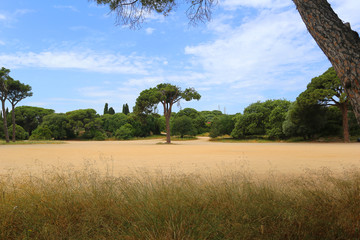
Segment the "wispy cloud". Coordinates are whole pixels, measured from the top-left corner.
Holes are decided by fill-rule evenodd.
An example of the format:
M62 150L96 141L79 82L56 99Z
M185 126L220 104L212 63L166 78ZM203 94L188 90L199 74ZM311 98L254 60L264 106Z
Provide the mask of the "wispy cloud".
M227 35L218 34L217 40L195 46L189 46L185 48L185 53L189 55L193 56L193 63L195 67L201 66L211 77L212 83L232 83L232 87L257 86L266 87L283 80L281 76L285 75L289 78L293 78L294 73L303 69L307 69L313 65L323 61L324 57L315 43L308 34L298 14L293 10L277 13L267 10L263 10L258 16L237 27L221 22L218 23L221 27L214 25L210 25L210 30L217 34L218 29L227 29Z
M149 27L145 29L146 34L150 35L156 30L153 28Z
M16 9L15 11L10 13L11 12L4 12L0 13L0 23L4 24L4 26L8 27L12 27L12 24L17 21L20 16L30 13L35 12L34 10L28 9Z
M59 9L71 10L71 11L75 12L79 12L79 11L76 7L69 5L55 5L54 8Z
M155 65L162 61L162 59L152 58L148 58L132 54L127 56L120 54L113 54L97 52L88 50L84 51L64 51L56 52L48 51L37 53L32 52L11 54L4 54L0 55L0 65L5 64L11 68L28 67L62 69L76 69L94 72L110 73L133 74L147 75L149 70Z

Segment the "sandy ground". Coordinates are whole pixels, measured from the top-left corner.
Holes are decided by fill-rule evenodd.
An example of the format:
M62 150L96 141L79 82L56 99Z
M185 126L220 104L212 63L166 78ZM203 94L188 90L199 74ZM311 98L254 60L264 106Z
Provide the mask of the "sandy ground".
M122 141L82 142L71 141L64 144L22 145L0 145L0 174L5 174L10 172L19 173L27 172L36 173L53 168L85 169L89 166L116 176L120 175L146 172L172 172L210 174L210 175L232 171L246 171L259 174L277 173L282 174L300 174L307 170L316 170L327 168L333 171L341 171L360 167L360 143L347 144L341 143L223 143L209 142L207 137L194 141L173 142L172 145L158 144L161 140Z

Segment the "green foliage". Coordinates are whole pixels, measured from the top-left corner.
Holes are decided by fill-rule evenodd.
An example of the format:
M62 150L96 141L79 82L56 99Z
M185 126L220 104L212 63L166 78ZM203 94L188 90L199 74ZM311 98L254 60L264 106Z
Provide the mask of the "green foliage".
M342 137L342 114L338 107L332 106L325 108L324 110L325 114L325 124L323 129L321 132L321 136L335 136Z
M347 116L348 114L348 98L342 85L340 80L337 75L333 67L330 67L326 72L319 76L312 79L310 83L307 85L307 89L303 92L297 97L297 102L302 106L319 104L325 106L335 106L339 108L343 116L342 120L343 121L343 131L344 141L347 142L349 141L349 133Z
M330 105L334 105L338 103L345 103L348 101L347 96L342 85L340 80L337 75L333 67L330 67L326 72L319 76L312 79L310 83L307 85L307 89L298 96L297 101L301 104L306 105L319 104L327 106Z
M67 117L69 120L68 127L74 132L76 136L81 137L87 139L91 139L100 135L104 136L103 134L102 125L102 121L99 116L94 109L82 109L73 111L66 113ZM99 132L100 130L101 134Z
M52 136L55 140L71 139L71 138L75 137L75 135L69 124L69 120L66 114L60 113L54 113L44 117L43 120L42 124L39 126L45 126L49 129L51 130Z
M92 129L84 133L83 137L89 139L95 140L97 141L101 141L106 140L107 136L102 130L101 130Z
M128 116L123 113L117 113L112 115L108 114L101 116L102 125L102 129L110 134L110 136L114 135L115 133L115 131L128 122Z
M181 139L182 138L186 135L190 136L194 136L198 133L197 132L193 124L193 122L191 118L185 115L174 118L172 121L171 128L171 130L173 135L180 135Z
M123 106L122 113L126 115L128 115L130 112L128 104L126 103L127 104L123 104Z
M201 115L205 118L205 123L212 123L214 118L223 114L221 111L217 110L212 110L214 111L201 111Z
M122 126L117 130L116 129L115 135L116 139L126 140L130 139L134 137L134 129L132 125L128 123Z
M103 114L106 115L104 114L109 114L108 103L105 103Z
M208 131L208 127L206 125L204 116L199 112L196 110L192 108L186 108L182 110L175 114L175 118L176 117L186 116L192 119L192 123L194 127L196 130L197 134L201 134L206 132Z
M15 108L15 118L16 124L20 125L22 127L31 135L33 130L35 130L42 122L44 117L47 115L54 113L54 110L37 107L27 106L21 106Z
M7 99L7 98L9 91L9 81L13 79L9 76L10 70L3 67L0 70L0 99L2 107L3 121L3 129L6 141L7 142L9 142L9 136L7 126L8 126L7 122L8 109L5 110L5 102Z
M348 115L349 117L349 129L350 133L352 136L356 136L360 137L360 126L357 121L356 119L353 111L349 111Z
M31 137L30 135L30 140L51 140L52 138L52 133L50 129L46 126L39 126L38 128L33 131Z
M20 101L27 97L31 97L33 94L31 91L31 86L29 85L24 84L17 80L9 79L8 82L8 94L7 98L12 105L13 106L14 106Z
M109 109L109 113L110 115L114 115L115 114L115 110L111 107Z
M283 137L282 124L285 119L285 115L288 109L290 102L286 100L268 100L264 102L257 102L250 105L244 109L244 114L236 116L235 125L234 129L231 134L235 138L243 138L247 136L254 135L263 135L268 134L272 138L278 138Z
M196 92L193 88L188 88L183 91L178 87L168 83L158 84L156 88L152 88L142 91L136 101L135 110L136 113L141 114L141 113L148 114L155 111L154 110L159 103L166 104L164 105L169 105L167 110L171 110L172 105L178 102L182 99L189 101L194 99L198 100L201 98L200 94Z
M108 114L113 115L115 114L115 110L111 107L110 106L108 113Z
M283 100L277 100L276 104L277 106L271 110L271 113L270 113L268 122L266 124L266 133L270 139L281 139L285 137L282 126L284 121L285 121L286 115L289 109L291 103L289 101Z
M314 138L316 134L320 134L324 128L326 121L326 108L322 106L317 104L311 105L302 105L295 101L290 107L283 125L283 132L288 136L300 136L305 139L309 139Z
M234 129L235 121L235 116L231 115L220 115L216 117L213 120L212 125L211 123L210 137L213 138L224 135L230 135L233 129Z
M19 125L15 125L15 136L17 140L25 140L29 138L29 134L20 126ZM10 125L8 129L9 132L12 132L13 126L14 125Z
M182 99L189 101L193 99L199 100L202 96L192 88L188 88L183 91L178 87L174 85L167 83L162 83L153 88L142 91L136 101L136 104L134 108L134 112L138 115L145 115L156 111L157 106L160 102L163 106L166 123L167 143L170 143L170 116L171 118L173 104L178 103Z

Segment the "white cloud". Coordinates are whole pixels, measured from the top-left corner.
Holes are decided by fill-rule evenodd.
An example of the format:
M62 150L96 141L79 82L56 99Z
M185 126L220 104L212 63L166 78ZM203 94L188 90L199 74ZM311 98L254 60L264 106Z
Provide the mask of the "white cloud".
M12 25L13 23L18 21L18 17L24 15L28 13L34 12L34 10L26 9L18 9L11 13L7 12L3 13L0 13L0 22L1 22L7 27L12 27Z
M156 30L153 28L149 27L145 29L146 34L150 35Z
M258 16L237 27L228 25L224 28L228 29L226 35L219 34L217 39L214 41L195 46L189 46L185 48L185 53L192 56L194 66L201 66L209 76L212 83L217 84L231 83L233 88L239 88L250 87L258 89L268 87L285 80L281 76L286 75L289 79L294 78L294 73L299 70L311 67L311 65L324 61L324 57L316 45L307 32L303 23L295 10L291 10L280 13L275 13L270 10L263 10ZM217 33L218 27L210 25L211 29ZM222 21L220 24L225 25ZM224 29L223 25L220 29Z
M17 9L14 14L15 15L24 15L25 14L34 12L34 10L28 9Z
M66 9L70 10L74 12L79 12L79 11L76 7L69 5L64 6L66 5L55 5L54 8L59 9Z
M184 71L180 73L173 74L169 72L164 75L155 75L150 77L136 78L129 79L127 83L128 86L136 87L140 87L144 88L153 87L160 83L169 82L173 84L181 86L186 88L191 86L194 87L198 87L202 86L202 87L206 85L207 77L205 74L201 73L186 71L184 73Z
M142 56L131 55L127 56L119 54L99 53L88 50L86 51L69 51L53 52L49 51L37 53L32 52L12 54L4 54L0 55L0 66L5 64L11 68L30 67L62 69L76 69L94 72L111 73L134 74L141 74L145 75L148 74L148 69L161 62L161 59L141 57Z
M0 45L5 45L5 42L4 42L0 40Z

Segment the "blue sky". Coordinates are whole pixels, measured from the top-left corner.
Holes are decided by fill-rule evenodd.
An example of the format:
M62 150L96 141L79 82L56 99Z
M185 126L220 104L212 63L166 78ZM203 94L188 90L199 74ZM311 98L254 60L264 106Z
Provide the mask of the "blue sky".
M201 101L181 102L181 107L175 107L175 112L181 108L192 107L198 110L221 110L231 114L240 112L251 103L271 99L287 99L293 101L305 88L312 78L321 74L331 65L308 33L291 0L221 0L214 10L212 21L207 23L191 27L185 15L186 5L180 6L166 18L160 15L150 15L139 31L115 24L116 16L109 13L109 9L87 0L2 0L0 8L0 65L11 70L10 77L32 86L34 95L18 104L55 109L56 112L65 112L78 109L92 108L101 113L106 102L118 112L122 111L122 105L126 103L132 108L139 93L143 90L164 82L175 84L182 88L193 87L202 95ZM354 30L360 31L360 0L329 0L333 7L343 21L350 22Z

